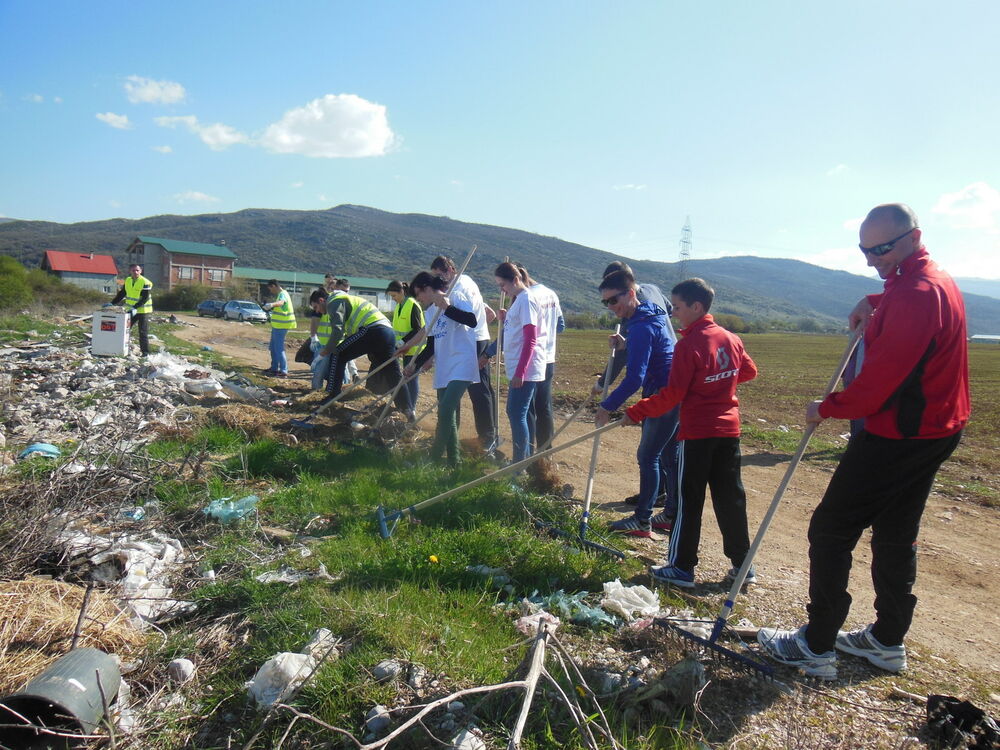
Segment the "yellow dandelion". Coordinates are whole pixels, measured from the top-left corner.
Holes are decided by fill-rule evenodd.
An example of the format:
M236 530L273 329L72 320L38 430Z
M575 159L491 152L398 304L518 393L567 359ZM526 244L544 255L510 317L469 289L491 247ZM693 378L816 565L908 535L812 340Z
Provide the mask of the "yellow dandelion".
M438 556L431 554L428 559L430 563L438 563L439 561Z

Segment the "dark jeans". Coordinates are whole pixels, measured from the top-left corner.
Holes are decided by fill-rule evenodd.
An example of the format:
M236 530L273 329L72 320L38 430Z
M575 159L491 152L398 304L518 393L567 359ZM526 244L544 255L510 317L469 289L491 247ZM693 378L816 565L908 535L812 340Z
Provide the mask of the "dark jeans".
M140 353L145 356L149 354L149 334L148 325L149 313L140 313L133 316L132 325L133 329L137 328L138 332L138 338Z
M679 469L681 473L681 488L678 511L670 539L667 563L692 573L698 562L698 551L706 489L711 488L713 508L723 540L723 551L734 567L741 566L750 546L746 510L746 497L741 478L741 459L739 438L731 437L682 440L679 452Z
M419 375L416 375L408 381L405 387L409 393L412 406L415 408L416 406L419 393ZM404 355L402 358L402 367L405 368L413 360L415 355Z
M544 380L537 382L534 398L531 403L527 419L534 424L534 440L533 451L546 449L554 431L554 418L552 400L552 382L554 374L554 363L547 363Z
M888 646L900 645L910 626L916 601L912 591L916 576L916 540L923 511L937 471L959 443L961 433L938 439L888 439L863 431L851 440L810 523L808 535L810 546L809 620L806 635L809 647L817 654L833 650L837 632L845 621L852 601L847 589L853 551L864 529L871 527L872 579L875 592L876 621L871 632L881 644Z
M494 418L494 411L495 395L490 379L490 367L488 363L478 371L480 382L469 385L468 392L472 405L477 434L482 448L488 451L495 447L497 434ZM491 342L487 341L477 341L477 357L482 357Z
M366 326L341 341L329 358L327 392L331 396L337 396L342 390L345 369L348 362L364 355L368 356L372 370L393 357L395 349L395 334L391 327L382 325ZM369 379L366 384L369 390L378 394L386 393L394 388L403 377L398 358ZM408 388L399 388L394 399L396 407L403 411L411 410L412 406Z
M652 516L655 502L661 490L661 458L672 438L677 436L679 406L669 412L658 417L648 417L642 422L640 440L636 455L640 479L639 500L636 507L635 516L639 521L648 521ZM673 516L676 512L676 492L673 512L667 514ZM674 478L676 478L676 461L673 466Z

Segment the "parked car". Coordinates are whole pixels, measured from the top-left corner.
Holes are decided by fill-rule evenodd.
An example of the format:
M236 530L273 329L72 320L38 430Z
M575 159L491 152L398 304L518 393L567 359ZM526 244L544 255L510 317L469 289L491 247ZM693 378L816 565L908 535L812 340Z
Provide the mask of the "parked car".
M223 311L226 303L221 300L208 299L203 301L197 306L196 310L199 317L209 316L219 318L223 317Z
M224 305L223 312L223 318L227 320L234 320L256 322L254 321L266 322L270 319L268 315L256 302L241 300L231 300Z

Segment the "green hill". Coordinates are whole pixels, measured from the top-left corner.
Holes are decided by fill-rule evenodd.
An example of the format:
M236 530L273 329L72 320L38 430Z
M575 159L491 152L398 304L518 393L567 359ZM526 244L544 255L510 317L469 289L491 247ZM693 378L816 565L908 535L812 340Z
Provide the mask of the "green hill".
M240 265L321 273L328 271L346 275L409 279L440 253L460 260L474 243L479 248L469 270L488 294L492 293L492 270L506 255L523 263L536 278L557 290L567 312L601 312L596 285L605 264L622 256L554 238L518 230L420 214L399 214L351 204L317 211L249 209L227 214L165 215L135 220L116 219L69 224L14 220L0 223L0 253L15 257L27 265L37 265L46 248L110 254L124 262L124 249L134 236L147 235L207 243L223 242L238 255ZM810 318L824 325L840 325L857 299L880 288L878 281L793 260L740 256L688 262L688 274L706 278L717 289L717 311L736 313L749 320ZM970 333L1000 333L1000 300L966 294ZM678 279L678 264L628 260L641 281L655 283L668 290Z

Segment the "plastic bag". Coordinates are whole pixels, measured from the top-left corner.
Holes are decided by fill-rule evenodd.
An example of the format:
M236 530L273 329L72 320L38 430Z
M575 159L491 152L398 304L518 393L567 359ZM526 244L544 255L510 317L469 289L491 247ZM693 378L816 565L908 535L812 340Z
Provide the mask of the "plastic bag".
M622 616L628 623L637 616L649 616L657 614L660 608L659 600L657 594L651 591L645 586L639 585L629 587L622 584L619 579L604 583L604 597L599 604L602 608Z
M233 502L232 497L221 498L213 501L202 510L204 514L213 518L224 524L232 523L240 520L250 514L255 508L260 498L255 495L250 495Z
M515 627L521 632L529 636L536 635L543 623L550 625L550 631L554 632L561 623L559 618L545 611L538 611L537 613L523 616L515 622Z
M329 364L329 356L316 356L313 360L311 365L312 377L312 390L319 390L323 388L327 373Z
M604 625L615 627L619 626L619 619L613 615L597 607L591 607L583 601L589 592L581 591L571 595L560 590L545 597L535 594L527 600L550 612L557 613L561 618L574 624L595 628Z
M249 694L260 707L267 708L287 697L291 692L304 683L316 668L316 661L311 655L299 653L282 652L267 660L259 669L252 679L246 684Z

